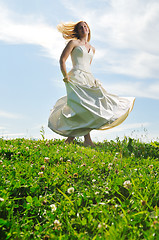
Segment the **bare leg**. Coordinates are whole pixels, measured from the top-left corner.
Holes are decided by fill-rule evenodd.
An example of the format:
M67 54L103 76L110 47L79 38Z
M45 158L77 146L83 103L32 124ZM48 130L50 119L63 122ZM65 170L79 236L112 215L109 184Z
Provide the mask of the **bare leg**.
M90 135L90 133L88 133L88 134L84 136L84 141L85 139L84 143L84 146L95 146L92 141Z
M68 137L65 141L65 143L69 143L73 142L73 141L75 137Z

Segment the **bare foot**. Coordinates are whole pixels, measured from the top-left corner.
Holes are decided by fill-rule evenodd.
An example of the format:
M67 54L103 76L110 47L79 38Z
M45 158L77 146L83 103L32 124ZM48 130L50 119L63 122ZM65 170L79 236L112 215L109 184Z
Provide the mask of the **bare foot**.
M73 141L75 137L68 137L65 141L65 143L69 143L73 142Z
M84 144L85 147L90 146L95 147L95 144L91 141L85 141Z
M85 147L90 146L94 147L95 146L91 139L90 134L89 132L88 134L84 136L84 141L85 139L84 144Z

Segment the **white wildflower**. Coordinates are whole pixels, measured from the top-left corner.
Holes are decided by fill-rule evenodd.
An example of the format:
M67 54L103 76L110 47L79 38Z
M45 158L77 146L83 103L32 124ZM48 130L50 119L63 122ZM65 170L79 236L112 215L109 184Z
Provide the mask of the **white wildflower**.
M45 165L42 165L40 168L40 170L44 171L45 169Z
M108 165L108 169L111 170L113 165L114 164L110 163Z
M45 162L49 162L50 158L49 157L45 157L44 160Z
M98 224L98 228L101 229L102 227L102 225L100 224Z
M57 208L55 204L52 204L50 205L51 209L51 213L52 212L56 211Z
M99 223L98 226L99 230L100 229L103 227L107 228L107 225L104 223Z
M106 194L109 194L109 191L105 191Z
M131 184L130 180L128 180L123 183L123 184L125 188L129 189L131 187L132 183Z
M149 168L152 169L153 167L153 165L149 165Z
M0 160L0 164L4 163L2 162L4 161Z
M43 215L46 215L46 210L44 209Z
M59 229L62 224L61 224L59 220L55 220L54 223L54 229Z
M43 175L43 172L39 172L38 175L41 176Z
M120 207L120 205L116 204L115 207L116 208Z
M0 201L3 202L5 200L2 198L0 198Z
M92 182L96 182L96 179L93 179Z
M67 191L69 194L74 193L74 188L72 187L67 190Z

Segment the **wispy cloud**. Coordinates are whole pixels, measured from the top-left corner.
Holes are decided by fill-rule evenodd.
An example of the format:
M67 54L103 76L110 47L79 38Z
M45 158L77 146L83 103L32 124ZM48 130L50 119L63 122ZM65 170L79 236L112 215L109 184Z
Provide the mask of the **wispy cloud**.
M44 52L43 54L48 56L56 60L58 59L64 44L64 42L61 37L56 28L45 23L44 19L42 18L31 15L25 16L19 15L6 8L4 5L0 5L0 13L1 11L0 20L0 40L13 44L33 44L41 46Z
M133 84L130 80L130 82L122 81L117 82L119 83L112 83L108 82L103 84L105 88L108 92L116 94L122 96L133 96L138 97L149 98L159 100L159 83L157 82L147 84L140 82L134 81Z
M19 119L23 118L23 116L19 114L12 113L1 110L0 111L0 118L14 119Z
M113 48L107 49L99 47L98 46L96 50L95 63L96 63L100 66L99 70L103 72L113 73L117 74L121 74L129 76L133 76L135 78L140 78L140 81L143 81L145 79L151 78L155 80L156 78L158 81L159 71L158 65L159 63L159 55L154 55L150 53L137 50L135 51L130 49L122 52L121 49L117 49Z

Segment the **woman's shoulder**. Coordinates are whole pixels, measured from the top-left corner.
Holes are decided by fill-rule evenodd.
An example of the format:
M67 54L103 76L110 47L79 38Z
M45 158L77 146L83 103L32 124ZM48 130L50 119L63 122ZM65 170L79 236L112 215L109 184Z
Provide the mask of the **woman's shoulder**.
M68 42L68 46L69 45L73 47L78 46L79 45L79 41L77 40L71 40Z
M75 41L77 40L69 40L71 41L67 42L67 46L66 44L65 50L68 50L70 52L79 44Z

